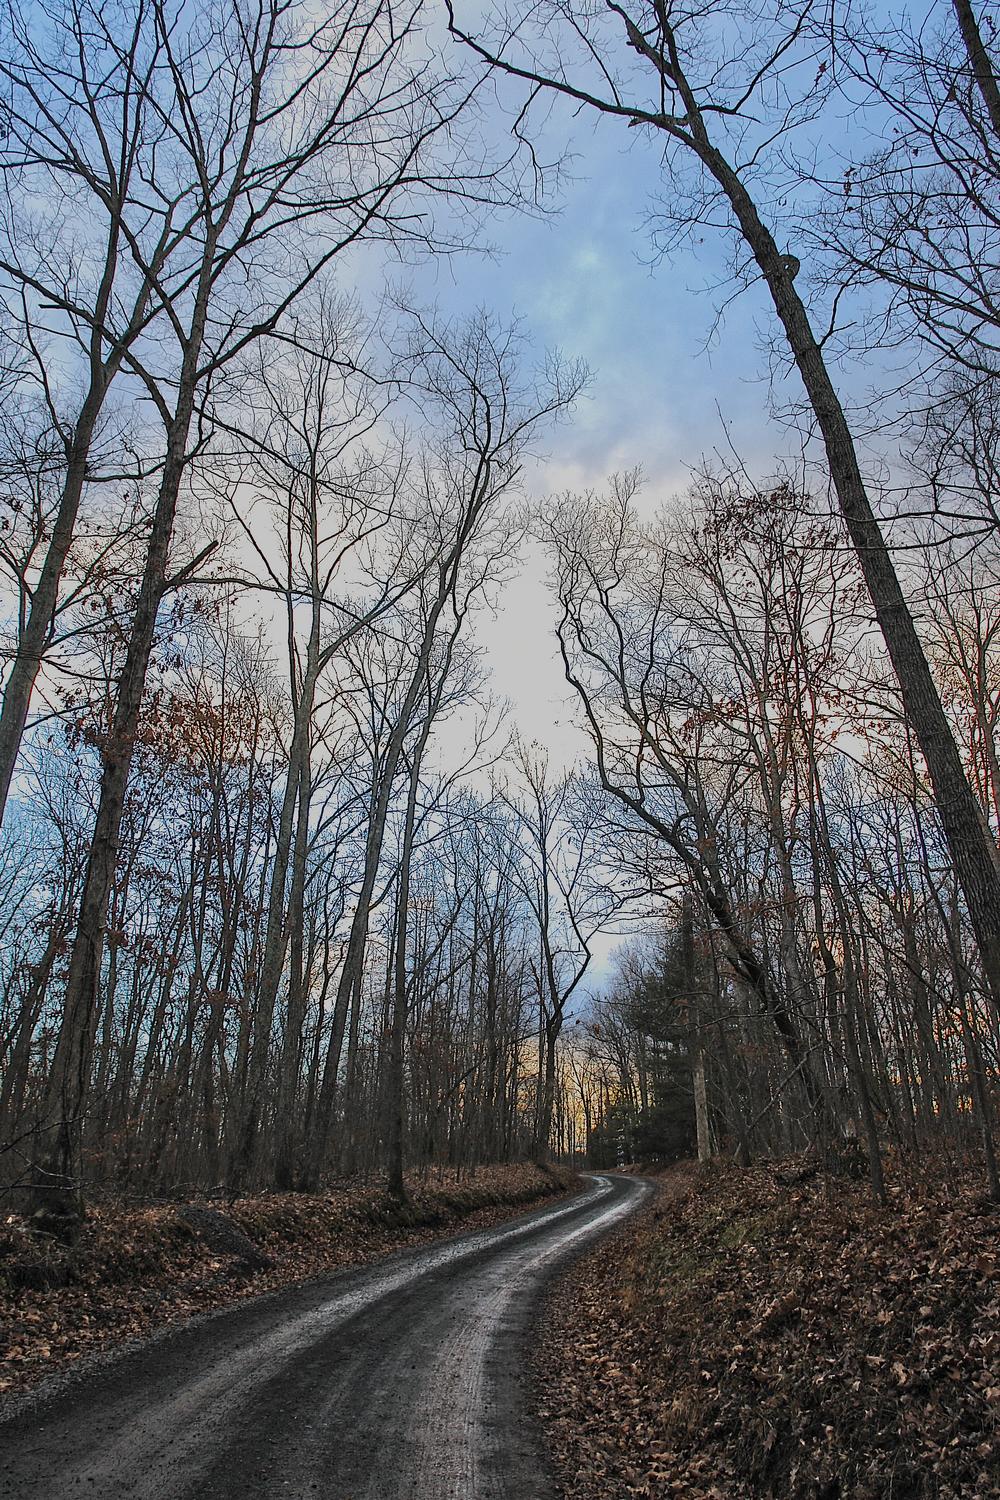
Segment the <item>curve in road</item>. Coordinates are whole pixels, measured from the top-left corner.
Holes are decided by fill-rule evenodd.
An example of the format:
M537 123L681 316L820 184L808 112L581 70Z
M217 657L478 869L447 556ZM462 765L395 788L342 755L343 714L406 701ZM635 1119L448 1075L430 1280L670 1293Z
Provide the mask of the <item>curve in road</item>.
M521 1347L531 1338L541 1289L548 1278L587 1242L633 1211L650 1188L639 1179L598 1176L578 1197L531 1213L508 1225L389 1257L375 1265L279 1293L171 1331L52 1394L31 1400L0 1425L0 1494L7 1500L120 1500L453 1500L550 1500L551 1488L521 1393Z

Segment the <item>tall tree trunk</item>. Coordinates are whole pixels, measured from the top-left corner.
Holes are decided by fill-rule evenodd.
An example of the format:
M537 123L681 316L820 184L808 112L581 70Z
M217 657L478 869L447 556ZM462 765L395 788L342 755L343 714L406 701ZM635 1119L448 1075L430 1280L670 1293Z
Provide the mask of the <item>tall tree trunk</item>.
M299 697L284 786L269 887L266 924L259 993L253 1019L245 1093L230 1171L231 1181L236 1188L248 1179L254 1168L266 1074L271 1052L275 1010L291 925L297 920L290 901L286 912L289 864L294 834L304 853L307 830L295 827L295 808L309 788L310 731L317 674L318 634L318 609L317 616L305 677ZM304 807L308 818L308 795Z
M994 135L1000 140L1000 88L991 60L984 44L977 18L970 0L952 0L953 6L978 89L985 105Z
M404 1160L404 1052L407 1015L407 963L408 911L415 822L421 760L430 730L430 721L428 717L411 760L398 882L398 901L395 948L394 981L386 1078L386 1121L387 1185L389 1194L398 1201L405 1201Z
M712 1156L709 1114L708 1110L706 1072L695 959L693 902L689 893L683 897L681 938L683 953L683 968L687 994L689 1029L689 1043L691 1058L698 1161L702 1163L708 1162Z
M295 1179L295 1154L299 1128L296 1107L296 1097L302 1057L302 1040L307 998L304 953L304 909L311 793L309 766L307 762L300 766L299 804L293 858L292 880L288 906L288 923L291 929L291 946L286 1014L281 1053L277 1109L274 1184L279 1191L292 1189Z
M115 873L128 780L160 605L167 586L169 557L178 497L187 461L188 437L194 410L198 361L206 324L209 259L207 250L178 384L176 408L168 428L166 454L124 665L119 679L113 721L102 751L103 768L97 814L87 861L76 934L71 956L58 1041L44 1097L38 1153L35 1160L34 1181L41 1205L56 1210L78 1207L79 1184L77 1180L82 1124L88 1101L94 1041L99 1018L99 991L110 894Z
M937 809L971 920L994 1006L1000 1011L1000 860L968 778L887 546L868 498L851 432L805 308L794 286L795 263L781 252L740 177L708 139L694 96L689 94L694 114L697 153L728 199L743 236L767 284L821 434L836 494L898 681L906 716L914 731L930 775Z
M556 1083L556 1049L561 1023L561 1016L546 1018L541 1034L540 1079L540 1094L533 1155L536 1164L543 1167L548 1163L550 1156L550 1138L552 1130Z

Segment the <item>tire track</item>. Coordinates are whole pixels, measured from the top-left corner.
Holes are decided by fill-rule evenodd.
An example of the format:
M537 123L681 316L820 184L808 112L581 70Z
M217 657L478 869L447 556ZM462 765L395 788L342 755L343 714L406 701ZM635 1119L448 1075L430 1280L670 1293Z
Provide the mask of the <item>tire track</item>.
M82 1496L144 1500L366 1500L547 1500L550 1493L534 1431L526 1425L520 1384L521 1346L532 1333L539 1292L550 1275L586 1243L633 1210L649 1189L636 1179L595 1177L585 1192L567 1204L537 1210L511 1225L390 1257L384 1262L213 1316L144 1345L62 1392L32 1402L0 1426L0 1494L7 1500L74 1500Z

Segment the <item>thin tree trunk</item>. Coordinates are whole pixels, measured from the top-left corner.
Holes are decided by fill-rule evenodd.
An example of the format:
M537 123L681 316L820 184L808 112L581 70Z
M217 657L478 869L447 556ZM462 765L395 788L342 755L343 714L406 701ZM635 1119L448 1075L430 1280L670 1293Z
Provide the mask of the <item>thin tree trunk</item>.
M701 1032L701 1020L697 989L697 979L695 959L693 902L689 893L683 897L681 938L683 949L683 965L687 996L689 1031L689 1044L691 1057L698 1161L707 1163L712 1156L704 1050Z
M408 998L407 965L408 910L417 799L421 759L431 729L429 716L411 761L398 881L393 997L386 1077L386 1121L387 1185L389 1194L398 1201L405 1201L404 1157L404 1053Z
M278 1190L290 1190L295 1183L295 1147L298 1131L295 1105L302 1053L302 1038L306 1007L306 991L304 955L304 906L311 792L309 768L307 761L300 766L299 802L287 923L291 928L291 947L285 1027L281 1053L276 1126L277 1137L275 1153L274 1182Z
M17 645L4 691L0 720L0 822L4 814L21 742L27 721L32 693L51 634L56 613L59 586L74 537L77 518L85 484L93 434L106 392L106 382L95 378L82 407L67 455L67 471L49 546L31 597L31 603L24 631Z

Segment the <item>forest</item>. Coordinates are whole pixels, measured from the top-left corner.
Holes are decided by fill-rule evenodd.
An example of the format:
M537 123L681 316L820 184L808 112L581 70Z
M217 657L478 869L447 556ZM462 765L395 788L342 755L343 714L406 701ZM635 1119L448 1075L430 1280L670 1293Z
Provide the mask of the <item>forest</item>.
M972 1154L988 1195L1000 1196L995 1135L1000 1041L1000 559L996 494L1000 97L992 7L942 1L918 16L854 3L542 4L493 13L383 0L311 8L294 0L63 0L40 11L4 5L0 54L3 702L0 718L0 1178L7 1192L69 1218L98 1196L315 1189L357 1175L404 1196L406 1171L552 1159L599 1165L723 1156L745 1163L802 1151L865 1176L879 1200L886 1152ZM772 379L768 466L688 452L688 484L663 494L642 479L643 454L586 490L549 491L538 455L584 399L591 373L572 352L541 351L510 309L484 301L473 257L489 220L548 212L560 164L546 165L551 119L598 120L649 162L649 232L658 266L690 243L722 247L718 309L741 293L760 311L760 373ZM496 693L479 631L528 554L544 557L553 644L575 707L575 752L521 731ZM471 277L478 310L458 314L412 295L394 269L439 257Z

